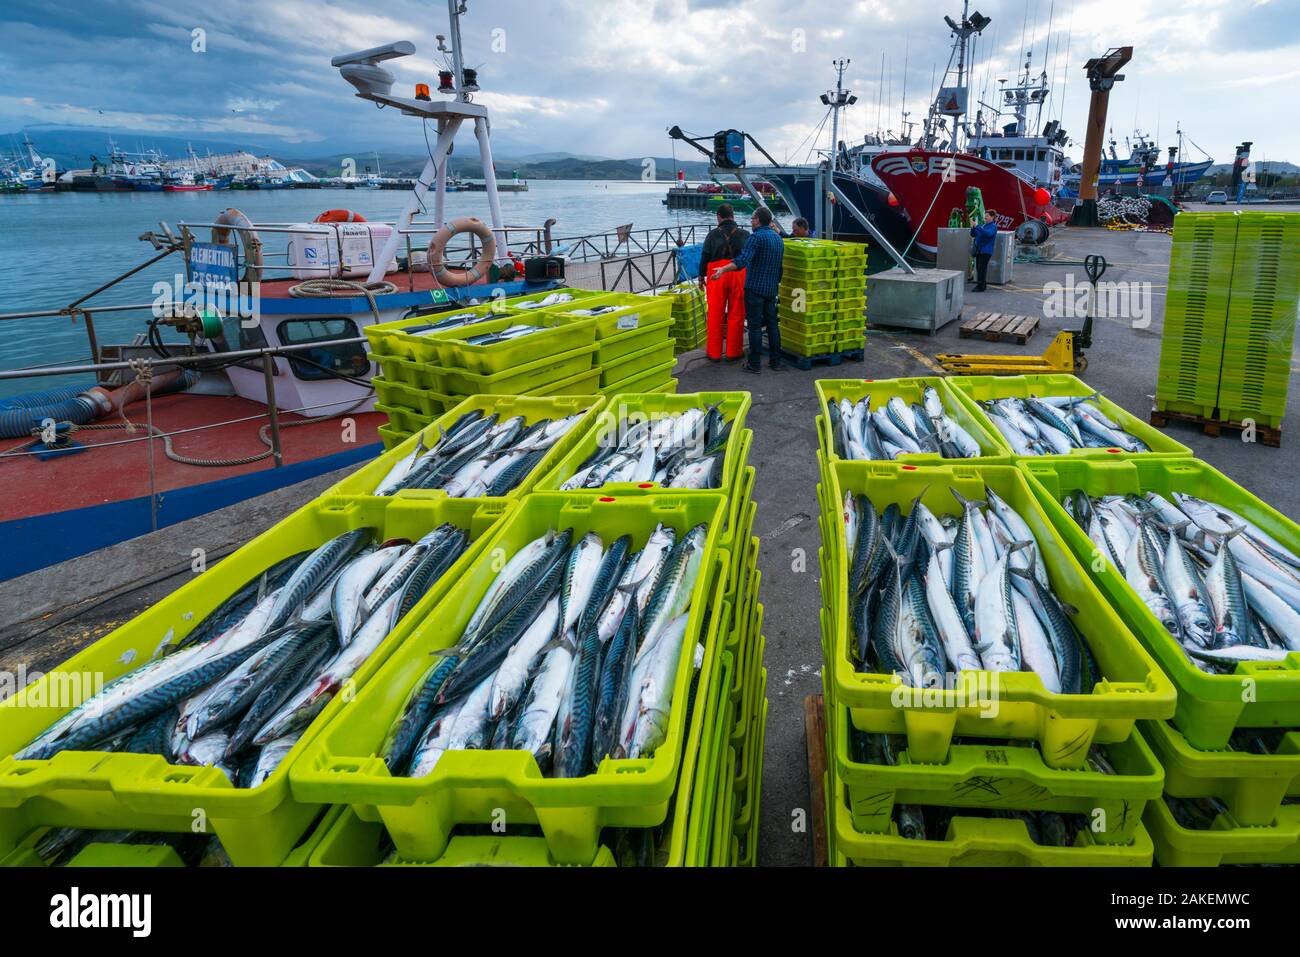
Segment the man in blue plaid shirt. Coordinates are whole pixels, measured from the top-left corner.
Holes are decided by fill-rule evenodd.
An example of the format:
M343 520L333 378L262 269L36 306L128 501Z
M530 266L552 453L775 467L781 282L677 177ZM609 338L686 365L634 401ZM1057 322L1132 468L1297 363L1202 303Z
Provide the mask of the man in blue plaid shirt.
M751 373L760 373L763 330L767 329L771 370L783 370L785 366L781 358L780 341L777 313L777 297L782 271L784 243L772 227L772 213L765 207L758 207L751 218L753 230L739 255L729 264L713 272L712 277L715 281L725 272L746 269L744 297L749 339L748 360L742 368Z

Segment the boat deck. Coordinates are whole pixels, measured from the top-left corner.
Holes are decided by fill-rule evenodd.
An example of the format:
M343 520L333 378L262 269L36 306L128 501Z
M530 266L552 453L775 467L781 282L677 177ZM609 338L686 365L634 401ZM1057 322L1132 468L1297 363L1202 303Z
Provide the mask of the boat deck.
M0 458L0 476L7 494L0 498L0 522L133 499L155 492L161 495L198 485L275 468L271 455L243 464L197 465L174 461L165 455L161 437L148 442L143 428L131 434L120 419L107 418L77 431L73 440L85 447L80 451L43 458L27 453ZM269 447L258 438L259 429L268 422L265 405L235 396L177 394L157 397L152 404L154 425L168 434L182 432L170 440L175 452L186 458L227 462L269 452ZM280 416L283 462L286 467L372 445L378 441L377 427L387 421L384 415L372 412L349 417L355 422L355 436L344 436L343 419L335 418L300 425L308 420L294 413ZM127 408L130 421L141 426L146 420L143 402ZM28 440L2 440L0 455L25 446ZM153 481L151 486L149 445L153 446ZM214 422L231 423L202 429Z

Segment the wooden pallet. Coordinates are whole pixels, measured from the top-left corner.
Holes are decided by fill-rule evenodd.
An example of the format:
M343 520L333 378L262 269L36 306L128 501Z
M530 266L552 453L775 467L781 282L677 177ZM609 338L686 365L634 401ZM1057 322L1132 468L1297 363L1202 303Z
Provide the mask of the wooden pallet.
M1039 318L1032 316L1006 314L994 312L982 312L961 324L959 332L960 338L982 338L988 341L1009 341L1024 345L1039 326Z
M1281 429L1256 423L1248 426L1244 422L1216 419L1185 412L1153 409L1150 414L1150 425L1163 428L1170 421L1184 422L1199 426L1205 435L1216 437L1220 436L1223 429L1242 431L1252 427L1255 434L1255 441L1264 446L1274 448L1280 447L1281 437Z
M825 714L822 694L814 694L804 698L805 727L808 761L810 799L811 805L810 823L813 843L814 865L820 867L829 866L825 794L823 785L827 762L826 753Z

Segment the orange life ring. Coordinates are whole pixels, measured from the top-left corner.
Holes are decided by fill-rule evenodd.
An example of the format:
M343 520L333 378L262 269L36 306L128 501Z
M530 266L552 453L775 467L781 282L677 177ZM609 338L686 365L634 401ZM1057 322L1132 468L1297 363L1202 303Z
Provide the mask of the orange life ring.
M344 209L332 209L323 212L316 217L312 222L321 223L362 222L367 222L364 217L350 210Z
M495 237L490 227L477 218L463 217L454 220L443 226L430 242L427 253L429 269L441 285L455 287L472 285L484 279L486 275L485 263L490 265L495 257ZM482 240L482 250L471 269L450 268L444 265L443 255L446 244L456 233L469 231Z

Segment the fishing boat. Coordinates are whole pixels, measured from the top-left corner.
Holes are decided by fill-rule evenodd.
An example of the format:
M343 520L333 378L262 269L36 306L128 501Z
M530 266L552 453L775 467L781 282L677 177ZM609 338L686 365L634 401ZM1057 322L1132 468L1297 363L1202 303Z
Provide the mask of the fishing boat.
M57 173L53 160L47 160L38 155L29 135L24 134L22 146L26 156L16 151L12 159L6 162L0 163L0 191L17 193L40 192L53 192L56 188Z
M208 191L214 189L213 184L207 182L202 174L187 170L172 178L165 179L163 189L168 192L183 192Z
M949 68L929 109L919 143L874 151L869 164L899 206L912 236L908 245L930 257L936 253L939 229L948 225L952 210L966 210L969 189L978 187L985 209L996 210L998 229L1013 230L1029 219L1056 226L1068 217L1052 203L1061 186L1066 134L1055 119L1040 126L1049 91L1046 70L1032 77L1032 51L1025 61L1022 74L1016 83L1002 88L1000 102L991 108L992 120L986 122L983 106L977 113L973 126L965 120L969 98L969 46L971 37L981 33L992 19L969 11L969 3L964 3L960 23L945 17L955 39ZM955 84L947 83L955 71Z
M1204 159L1194 161L1178 160L1179 156L1186 156L1184 132L1179 128L1176 133L1180 145L1167 148L1168 159L1161 164L1162 151L1155 139L1138 130L1124 140L1129 156L1121 159L1114 137L1109 140L1108 154L1102 157L1098 175L1098 189L1103 192L1153 192L1162 190L1181 195L1206 174L1215 161L1205 153ZM1082 167L1075 164L1063 176L1063 193L1068 196L1078 196Z
M4 315L3 321L25 321L37 337L40 322L64 322L72 314L86 331L90 363L0 371L0 380L38 387L0 401L0 476L7 493L0 502L0 535L19 546L0 550L0 581L370 458L380 450L377 430L386 418L377 412L365 329L376 323L555 288L561 280L549 273L531 281L516 268L564 243L572 264L590 252L593 276L610 266L614 235L551 241L551 220L541 227L505 226L493 174L488 108L454 82L446 99L430 100L393 92L394 76L379 64L415 53L414 44L402 41L332 60L358 95L439 130L428 160L396 221L369 223L347 210L327 210L310 223L264 225L229 207L197 222L161 226L141 237L153 247L150 258L93 292L42 309ZM446 156L462 126L475 134L486 179L487 222L456 220L454 229L445 215ZM185 286L146 302L104 304L98 296L144 268L166 260L175 263ZM105 316L140 318L140 332L128 343L99 342L94 319ZM452 2L449 60L455 78L463 74L459 4ZM660 237L636 242L671 263L676 247L666 228ZM419 255L426 247L438 250L443 264L432 273ZM537 266L555 266L554 258L540 258Z

